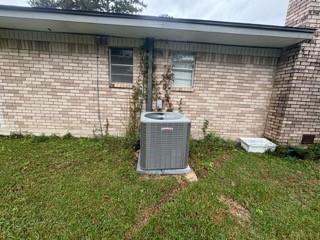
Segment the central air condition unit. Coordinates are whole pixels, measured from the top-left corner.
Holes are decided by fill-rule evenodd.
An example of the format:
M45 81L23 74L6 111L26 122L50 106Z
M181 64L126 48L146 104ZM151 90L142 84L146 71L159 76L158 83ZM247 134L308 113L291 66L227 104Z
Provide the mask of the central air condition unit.
M141 114L140 131L140 146L141 148L137 170L141 173L152 174L183 174L192 171L188 165L189 151L189 141L191 120L179 113L171 112L159 113L161 112L146 112Z

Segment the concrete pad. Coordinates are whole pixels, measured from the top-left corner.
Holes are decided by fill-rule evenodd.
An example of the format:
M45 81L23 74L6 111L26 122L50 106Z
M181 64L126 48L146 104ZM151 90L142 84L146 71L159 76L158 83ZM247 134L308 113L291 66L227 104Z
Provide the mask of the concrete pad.
M191 183L192 182L197 182L198 180L198 179L194 171L191 171L191 172L187 174L184 176L187 181Z
M137 168L136 169L139 174L146 175L183 175L188 174L192 172L192 170L189 165L186 168L182 169L162 169L156 170L142 169L140 163L140 154L139 156L137 166Z

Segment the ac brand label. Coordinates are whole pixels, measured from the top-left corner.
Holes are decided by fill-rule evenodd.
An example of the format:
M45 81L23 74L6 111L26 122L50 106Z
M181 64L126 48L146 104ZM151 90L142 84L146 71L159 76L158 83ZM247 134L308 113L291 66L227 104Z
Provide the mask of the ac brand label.
M165 127L166 128L161 128L161 132L164 133L173 133L173 128Z

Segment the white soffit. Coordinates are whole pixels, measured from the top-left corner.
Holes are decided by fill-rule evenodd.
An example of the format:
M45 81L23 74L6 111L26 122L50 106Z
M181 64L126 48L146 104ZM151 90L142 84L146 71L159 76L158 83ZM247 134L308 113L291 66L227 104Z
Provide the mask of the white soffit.
M177 19L168 19L153 17L123 15L115 15L91 14L87 12L75 11L47 10L16 7L8 7L0 6L0 28L53 32L70 33L95 34L135 38L142 38L151 37L157 39L191 42L208 43L242 46L278 48L283 48L300 42L313 37L313 30L307 29L245 24L238 24L204 21Z

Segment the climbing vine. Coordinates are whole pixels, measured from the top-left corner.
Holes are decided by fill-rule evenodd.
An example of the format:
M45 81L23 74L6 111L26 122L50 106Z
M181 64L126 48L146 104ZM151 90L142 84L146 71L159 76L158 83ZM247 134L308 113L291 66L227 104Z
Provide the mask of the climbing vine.
M183 113L183 109L182 108L183 104L183 100L181 97L178 103L178 111L181 113Z
M143 107L145 95L145 90L144 88L147 74L146 69L148 69L146 55L145 57L145 52L143 48L142 49L141 47L140 52L139 73L137 81L134 82L132 89L132 93L130 101L129 110L129 118L127 131L127 135L130 136L134 136L137 134L139 127L139 120Z
M129 120L127 130L127 135L134 135L138 132L139 126L139 119L140 115L143 110L145 95L146 90L145 89L147 80L148 58L144 48L140 48L140 52L139 75L137 81L134 82L132 89L132 94L130 99L129 114ZM174 82L174 75L172 71L172 64L168 62L164 67L164 71L162 75L161 74L161 79L157 79L156 75L154 73L152 77L153 87L153 102L157 104L152 108L156 111L163 111L172 112L174 109L172 100L171 95L172 86ZM179 106L179 111L182 112L182 99L180 99ZM153 66L153 73L157 72L155 63ZM159 101L160 103L161 107L157 106ZM171 57L167 55L168 59Z
M173 105L171 98L171 93L172 87L174 80L174 75L172 71L172 65L165 65L165 71L162 75L162 79L160 83L161 83L163 91L163 98L162 96L163 104L163 110L168 112L172 112L174 110Z
M172 86L174 82L174 75L172 69L172 65L169 59L170 59L170 54L165 57L168 59L167 64L164 65L164 71L157 79L157 75L153 74L153 101L155 104L154 111L163 111L172 112L174 109L171 97L171 94ZM154 64L153 70L154 68L154 72L155 74L156 67ZM158 52L159 55L165 53L161 52ZM160 51L162 50L157 50Z
M201 129L204 137L208 136L207 135L207 133L209 125L209 121L206 119L204 119L202 128Z
M154 111L161 111L161 110L158 106L158 101L160 101L162 106L161 91L160 84L155 74L153 74L152 80L153 96L153 101L155 104ZM153 68L153 73L157 72L156 71L156 66L154 63Z

